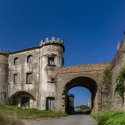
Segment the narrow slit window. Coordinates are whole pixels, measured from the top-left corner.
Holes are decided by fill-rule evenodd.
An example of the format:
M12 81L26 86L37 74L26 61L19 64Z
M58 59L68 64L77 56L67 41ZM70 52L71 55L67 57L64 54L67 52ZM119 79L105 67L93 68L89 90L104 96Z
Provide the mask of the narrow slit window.
M19 74L14 74L13 79L14 83L17 84L18 82L18 78L19 80L18 75Z

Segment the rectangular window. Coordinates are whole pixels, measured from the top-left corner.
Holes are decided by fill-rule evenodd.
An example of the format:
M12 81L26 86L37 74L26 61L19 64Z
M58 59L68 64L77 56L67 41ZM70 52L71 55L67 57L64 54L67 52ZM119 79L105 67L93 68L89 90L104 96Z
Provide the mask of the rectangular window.
M32 73L27 73L26 80L27 85L28 84L32 84L33 78L33 77Z
M48 57L48 65L50 66L54 66L55 65L54 61L54 57Z
M17 84L18 82L18 74L14 74L13 78L13 82Z

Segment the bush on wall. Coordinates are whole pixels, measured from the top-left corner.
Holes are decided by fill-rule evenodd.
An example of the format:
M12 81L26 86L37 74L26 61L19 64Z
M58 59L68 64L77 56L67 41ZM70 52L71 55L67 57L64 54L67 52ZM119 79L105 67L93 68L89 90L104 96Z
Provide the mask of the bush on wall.
M115 91L116 90L124 102L124 96L125 88L124 84L125 76L125 65L121 70L116 78L116 83L117 83L116 87Z
M110 87L111 83L111 68L109 67L105 69L103 73L103 77L102 84L101 83L102 91L101 89L102 93L109 94Z

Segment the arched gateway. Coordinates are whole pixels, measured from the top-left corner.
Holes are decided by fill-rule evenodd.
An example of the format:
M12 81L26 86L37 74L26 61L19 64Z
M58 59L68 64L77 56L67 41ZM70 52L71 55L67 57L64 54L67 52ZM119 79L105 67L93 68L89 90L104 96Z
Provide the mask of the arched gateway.
M100 63L98 64L84 65L68 67L57 68L57 74L56 91L56 99L55 97L56 105L56 110L66 111L67 109L67 94L68 90L76 86L81 86L86 88L89 89L92 95L91 106L92 110L99 110L101 107L101 93L99 89L99 84L101 84L104 70L106 67L110 66L110 63Z
M65 101L65 105L66 103L65 108L66 112L72 113L74 111L70 111L70 106L68 96L68 91L74 87L79 86L85 87L86 88L90 90L92 96L91 99L91 107L90 105L91 109L90 110L94 107L94 101L98 87L96 81L95 81L92 79L88 77L83 77L85 76L81 77L83 76L79 77L77 77L73 79L67 83L64 89L66 98ZM81 98L83 98L82 96Z

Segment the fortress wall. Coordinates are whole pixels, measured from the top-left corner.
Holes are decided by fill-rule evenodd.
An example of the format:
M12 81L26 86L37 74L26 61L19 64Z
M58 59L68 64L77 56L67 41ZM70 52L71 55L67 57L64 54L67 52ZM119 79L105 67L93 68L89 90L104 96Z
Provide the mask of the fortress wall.
M124 67L125 69L125 39L124 39L120 46L120 47L117 52L113 61L112 77L112 87L111 85L112 91L112 104L111 108L114 109L124 109L125 111L125 102L123 105L123 101L122 99L119 95L117 91L116 93L116 89L115 91L117 83L116 82L117 77L119 73L123 68Z
M3 53L0 53L0 103L5 103L3 104L7 103L8 99L7 95L8 81L8 55Z

